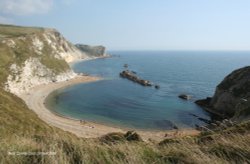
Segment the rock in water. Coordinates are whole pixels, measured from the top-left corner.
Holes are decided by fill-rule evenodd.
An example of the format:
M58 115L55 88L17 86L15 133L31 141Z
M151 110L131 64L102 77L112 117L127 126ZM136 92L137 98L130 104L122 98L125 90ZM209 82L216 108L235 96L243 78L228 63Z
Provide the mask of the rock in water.
M155 85L155 88L158 89L161 87L159 85Z
M178 96L180 98L185 100L189 100L193 97L190 95L182 94Z
M126 78L132 81L142 85L145 86L152 86L152 83L150 81L141 79L135 75L132 71L126 70L124 72L123 70L120 74L121 77Z
M201 106L208 107L209 107L210 103L212 99L211 97L208 97L205 99L195 101L196 104Z

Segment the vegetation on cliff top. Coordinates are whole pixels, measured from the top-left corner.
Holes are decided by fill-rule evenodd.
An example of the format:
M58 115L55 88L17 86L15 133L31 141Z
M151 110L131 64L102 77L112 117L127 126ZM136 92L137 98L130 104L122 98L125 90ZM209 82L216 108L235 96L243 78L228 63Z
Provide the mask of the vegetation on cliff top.
M236 70L231 73L227 76L225 78L218 86L219 89L229 92L232 92L235 97L244 96L250 91L250 83L249 79L250 75L250 66L246 67L244 67Z
M26 27L20 26L8 25L0 24L0 39L16 37L24 36L30 34L31 34L39 32L43 32L45 30L44 28L32 27Z

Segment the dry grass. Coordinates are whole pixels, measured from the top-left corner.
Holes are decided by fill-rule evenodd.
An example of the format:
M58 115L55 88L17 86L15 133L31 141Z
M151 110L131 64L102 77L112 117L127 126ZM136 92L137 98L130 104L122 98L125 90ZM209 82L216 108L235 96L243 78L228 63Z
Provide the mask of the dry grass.
M120 141L108 143L98 139L84 139L78 138L74 135L48 125L42 121L30 110L26 106L23 101L15 96L0 89L0 146L0 158L2 163L89 163L238 163L250 163L250 122L239 125L218 133L196 137L186 137L182 138L168 139L160 144L151 143L147 143L140 141ZM53 156L43 156L39 155L25 156L16 156L8 155L8 152L56 152L57 154Z

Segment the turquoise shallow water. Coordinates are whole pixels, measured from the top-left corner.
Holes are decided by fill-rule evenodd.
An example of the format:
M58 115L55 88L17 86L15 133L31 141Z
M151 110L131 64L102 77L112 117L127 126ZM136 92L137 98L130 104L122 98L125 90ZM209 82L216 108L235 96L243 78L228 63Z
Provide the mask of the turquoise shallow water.
M86 84L80 84L56 91L47 98L47 106L53 111L65 116L80 119L129 128L163 130L170 129L169 122L170 121L182 128L194 127L196 123L197 125L205 124L189 114L192 113L201 117L209 119L209 115L193 103L194 100L204 98L213 95L216 85L229 73L235 69L248 65L250 61L250 52L192 52L148 51L147 52L139 51L134 52L130 51L118 51L110 53L117 55L112 58L100 59L77 63L72 68L77 72L82 72L103 77L105 79L100 81ZM151 81L160 85L160 90L148 87L144 87L140 85L119 77L119 72L124 70L123 66L125 63L129 65L129 69L137 72L138 76ZM178 98L181 93L191 94L194 98L190 101L185 101Z

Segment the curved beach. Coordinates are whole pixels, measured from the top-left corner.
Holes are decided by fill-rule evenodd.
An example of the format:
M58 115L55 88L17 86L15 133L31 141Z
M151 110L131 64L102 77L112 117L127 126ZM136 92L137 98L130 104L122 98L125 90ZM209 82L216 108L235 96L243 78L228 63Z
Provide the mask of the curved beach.
M86 121L82 123L78 120L64 117L52 112L45 107L45 100L48 95L57 89L62 88L81 83L93 82L101 79L99 77L87 76L78 76L68 81L46 84L37 86L33 88L27 93L21 95L20 97L25 101L29 108L33 110L38 116L41 119L50 125L75 134L79 137L92 138L99 137L108 133L115 132L125 132L130 129L121 128L104 125ZM176 130L168 131L147 131L135 130L140 134L144 140L152 139L156 141L160 141L166 137L173 137L191 135L196 135L200 132L190 129L185 130L181 130L177 131Z

